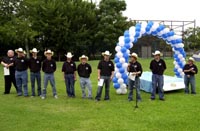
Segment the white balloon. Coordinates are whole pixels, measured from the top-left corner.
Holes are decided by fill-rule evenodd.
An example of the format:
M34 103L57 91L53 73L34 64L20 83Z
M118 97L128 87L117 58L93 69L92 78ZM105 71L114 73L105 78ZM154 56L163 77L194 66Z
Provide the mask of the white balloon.
M121 47L125 45L125 42L123 41L120 42L119 40L119 44Z
M130 42L132 43L135 39L133 36L130 36Z
M124 36L121 36L118 38L119 42L124 41Z
M146 28L147 24L146 20L145 22L144 20L141 24L141 28Z
M177 65L176 63L175 68L178 69L179 67L178 63Z
M130 50L126 50L126 53L129 54L130 54ZM131 43L130 42L130 44L131 44Z
M123 54L122 52L117 52L116 56L117 54L117 57L122 58Z
M121 90L126 89L126 84L122 84L121 86L120 84L120 88L123 89Z
M120 88L119 87L116 91L117 94L121 94L122 93L122 89Z
M175 65L178 63L175 61L172 63Z
M126 69L127 69L128 65L128 63L123 63L122 67Z
M122 49L121 48L120 46L116 46L115 48L116 52L118 52Z
M159 24L155 22L152 27L151 30L151 31L155 31L159 26Z
M121 92L121 94L126 94L127 93L127 89L122 89Z
M130 48L134 47L133 46L133 43L130 43Z
M115 72L119 72L119 70L116 66L115 68Z
M129 32L130 36L134 36L135 34L135 26L131 26L129 29Z
M178 72L181 73L182 71L182 69L180 68L178 68Z
M178 58L181 59L183 58L183 55L182 54L178 54Z
M118 79L121 78L121 73L117 72L116 75L116 76Z
M122 59L121 57L119 61L122 63L125 63L125 59L122 57Z
M169 28L165 28L163 31L165 35L167 33L171 30Z
M118 82L121 86L124 82L125 81L121 78L120 79L119 77Z

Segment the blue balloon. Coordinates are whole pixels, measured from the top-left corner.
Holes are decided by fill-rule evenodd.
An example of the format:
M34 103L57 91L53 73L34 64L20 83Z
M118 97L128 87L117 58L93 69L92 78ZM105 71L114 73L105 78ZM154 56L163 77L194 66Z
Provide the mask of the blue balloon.
M154 36L156 36L158 32L157 31L153 31L151 34Z
M149 32L151 28L151 26L147 25L145 29L147 33L148 32Z
M127 49L124 47L122 47L121 50L122 53L125 53Z
M160 37L167 38L169 36L166 34L164 34Z
M135 37L133 43L136 43L138 39L138 38Z
M134 38L135 36L136 38L140 36L140 32L136 31L135 34Z
M125 70L122 66L119 70L119 71L121 74L125 72Z
M129 37L130 35L129 36L129 31L127 29L124 33L124 37Z
M130 44L129 43L125 43L125 45L126 49L130 49Z
M129 54L125 53L123 53L123 57L126 59L130 58L129 57Z
M182 39L176 39L176 43L182 43Z
M117 68L121 68L122 66L123 65L119 62L116 64Z
M123 73L122 76L123 80L125 81L128 77L126 73Z
M125 37L125 38L124 42L127 43L131 42L130 41L130 38L129 37Z
M115 76L112 81L114 82L112 83L117 83L118 81L118 80Z
M117 57L115 57L114 60L115 63L118 63L119 62L119 58Z
M116 89L120 88L120 84L118 83L114 83L114 88Z
M147 27L148 26L152 27L153 23L154 25L153 21L148 21Z

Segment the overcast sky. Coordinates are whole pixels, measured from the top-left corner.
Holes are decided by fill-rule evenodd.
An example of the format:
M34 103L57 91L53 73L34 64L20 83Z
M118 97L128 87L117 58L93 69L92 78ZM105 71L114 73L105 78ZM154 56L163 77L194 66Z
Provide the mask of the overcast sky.
M196 20L196 25L199 26L200 26L200 5L196 3L199 1L197 0L125 0L127 5L127 9L124 13L124 15L132 19L136 20L140 19L145 20L178 20L191 21Z

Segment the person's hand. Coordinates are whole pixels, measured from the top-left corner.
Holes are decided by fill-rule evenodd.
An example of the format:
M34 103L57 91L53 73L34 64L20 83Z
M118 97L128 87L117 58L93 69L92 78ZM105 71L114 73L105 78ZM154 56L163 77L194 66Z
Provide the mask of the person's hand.
M98 82L100 80L100 76L98 76Z
M113 77L111 75L110 80L111 82L113 78Z

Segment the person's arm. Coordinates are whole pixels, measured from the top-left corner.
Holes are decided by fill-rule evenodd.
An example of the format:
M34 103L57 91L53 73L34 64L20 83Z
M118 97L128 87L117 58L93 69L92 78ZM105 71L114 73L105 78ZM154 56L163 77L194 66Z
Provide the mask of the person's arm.
M101 70L99 68L98 70L98 80L100 80L100 74Z
M3 66L8 68L9 67L8 64L7 64L2 61L1 63Z
M111 74L110 80L112 80L114 76L114 71L112 71Z

